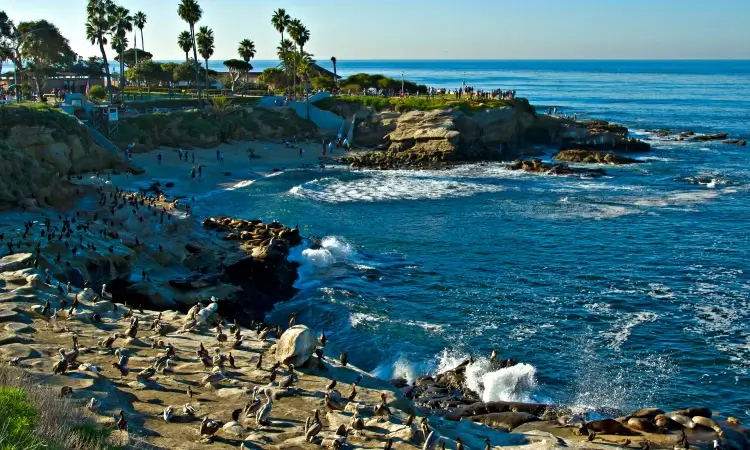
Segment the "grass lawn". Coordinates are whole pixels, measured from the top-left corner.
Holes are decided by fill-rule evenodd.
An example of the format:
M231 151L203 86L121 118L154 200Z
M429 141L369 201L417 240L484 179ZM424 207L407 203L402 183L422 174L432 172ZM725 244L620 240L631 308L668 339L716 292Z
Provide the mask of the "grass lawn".
M518 98L511 100L457 99L453 96L439 96L429 97L425 96L395 97L365 96L342 96L340 97L332 97L315 102L316 107L326 110L335 110L336 106L348 103L359 104L370 107L376 110L385 110L390 109L400 112L415 110L424 111L449 108L459 109L468 115L487 109L509 106L514 107L519 107L533 111L533 108L526 99Z

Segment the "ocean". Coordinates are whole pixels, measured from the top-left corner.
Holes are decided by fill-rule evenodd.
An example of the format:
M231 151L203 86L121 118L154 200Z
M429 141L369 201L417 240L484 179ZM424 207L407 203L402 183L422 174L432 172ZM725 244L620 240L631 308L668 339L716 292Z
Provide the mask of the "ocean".
M511 172L498 163L466 165L451 171L421 172L401 171L289 170L198 201L199 214L261 218L299 226L306 236L323 240L321 249L296 250L292 257L301 263L297 297L276 306L268 321L284 324L293 310L299 321L327 334L330 356L346 350L352 363L385 379L402 376L409 379L446 369L472 354L478 361L468 376L471 385L486 399L561 403L582 411L602 407L629 409L656 406L666 409L705 405L726 414L750 419L750 189L750 149L718 143L668 141L646 131L650 129L692 130L701 133L729 132L731 138L750 140L750 61L339 61L339 74L381 73L439 87L469 86L512 89L541 109L556 105L558 112L625 123L637 137L651 140L653 151L637 155L645 164L606 168L608 175L598 180ZM485 361L493 348L521 364L492 372Z

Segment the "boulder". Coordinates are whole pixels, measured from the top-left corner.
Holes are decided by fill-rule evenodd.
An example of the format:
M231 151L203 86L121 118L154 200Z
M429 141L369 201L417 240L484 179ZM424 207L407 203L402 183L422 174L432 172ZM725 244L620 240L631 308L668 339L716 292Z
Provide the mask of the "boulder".
M699 135L692 136L690 140L697 141L705 141L720 140L724 140L728 137L728 133L719 133L715 134Z
M317 339L315 333L307 327L303 325L295 325L284 332L277 343L275 355L277 361L283 364L292 364L296 367L303 366L311 357L317 345Z
M5 272L13 271L17 271L31 266L33 262L33 253L17 253L0 258L0 273Z
M723 140L722 142L723 144L741 146L746 146L747 144L748 143L744 140L740 140L733 139L729 140Z

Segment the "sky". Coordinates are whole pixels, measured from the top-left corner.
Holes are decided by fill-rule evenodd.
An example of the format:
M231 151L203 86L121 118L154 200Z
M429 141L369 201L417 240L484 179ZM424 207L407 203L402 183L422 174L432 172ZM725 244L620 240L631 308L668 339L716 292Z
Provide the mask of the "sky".
M204 12L200 25L212 27L216 40L215 60L235 58L239 41L248 38L255 42L259 60L274 59L280 37L270 23L274 9L284 8L291 17L300 19L311 32L311 40L304 49L323 61L335 55L339 60L399 59L750 59L750 0L377 0L296 0L276 1L254 0L199 0ZM86 0L26 0L3 2L2 7L15 22L46 19L56 24L70 41L74 51L86 57L100 54L86 39L84 29ZM185 56L176 44L177 35L188 27L177 15L178 0L115 0L132 12L142 11L149 17L144 32L145 47L158 60L182 60Z

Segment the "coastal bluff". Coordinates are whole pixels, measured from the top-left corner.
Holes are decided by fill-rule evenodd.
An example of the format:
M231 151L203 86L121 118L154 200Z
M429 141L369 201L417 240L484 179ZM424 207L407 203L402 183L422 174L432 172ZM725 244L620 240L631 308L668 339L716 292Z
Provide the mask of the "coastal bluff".
M0 179L0 210L17 205L29 209L41 206L69 206L71 199L81 191L65 179L68 175L116 168L122 170L127 168L114 153L101 147L94 142L85 126L72 117L48 107L34 105L30 106L8 106L0 109L0 165L3 175Z
M540 147L630 153L650 151L650 144L629 137L627 128L602 121L577 121L540 114L524 99L496 101L492 104L470 104L455 103L443 108L410 110L402 105L395 108L386 107L381 109L352 101L335 99L328 102L330 110L344 115L356 117L354 135L357 146L375 148L369 151L358 152L342 157L341 161L355 168L395 169L400 168L424 169L444 167L451 163L507 160L522 156L538 156Z

